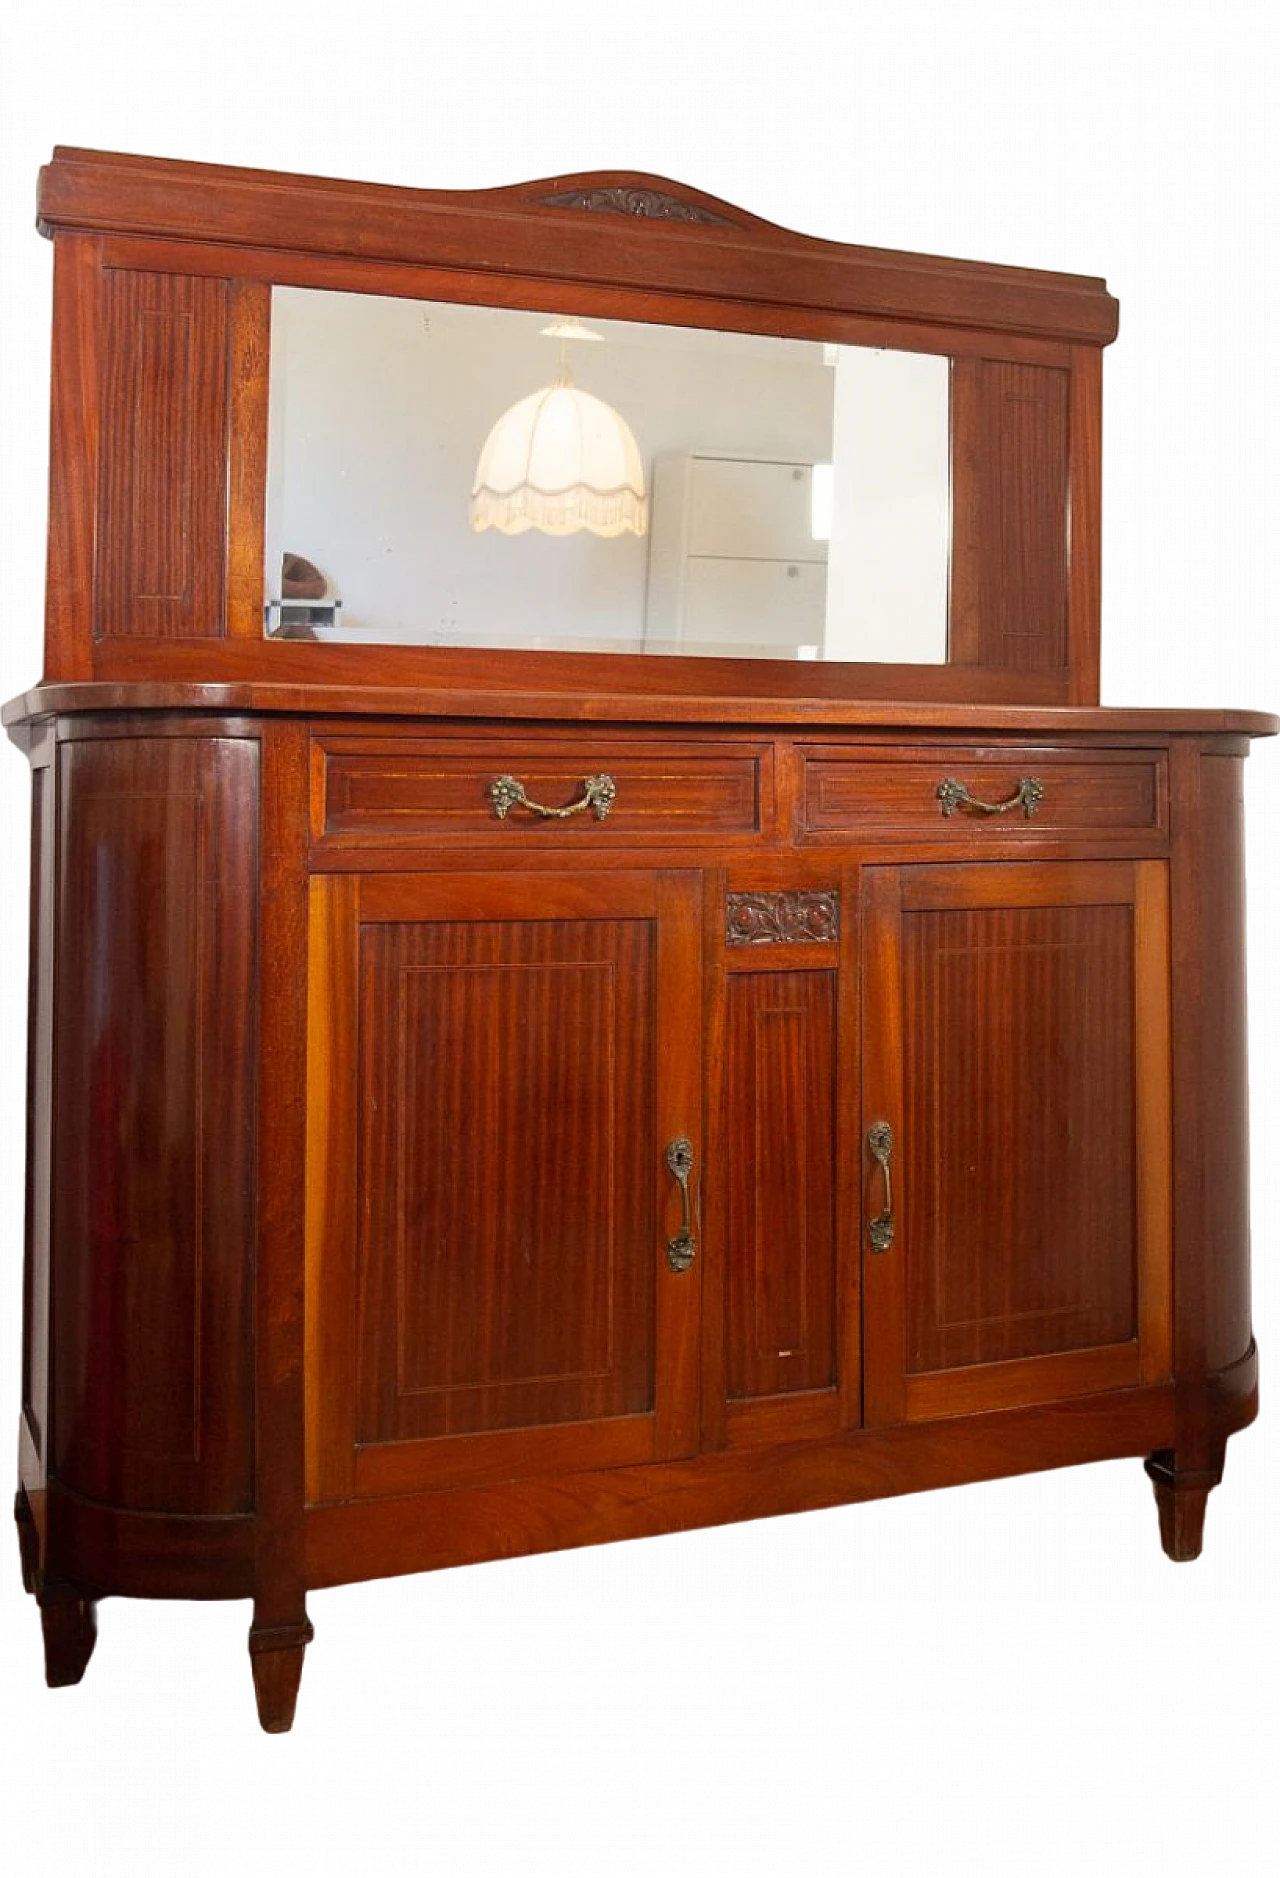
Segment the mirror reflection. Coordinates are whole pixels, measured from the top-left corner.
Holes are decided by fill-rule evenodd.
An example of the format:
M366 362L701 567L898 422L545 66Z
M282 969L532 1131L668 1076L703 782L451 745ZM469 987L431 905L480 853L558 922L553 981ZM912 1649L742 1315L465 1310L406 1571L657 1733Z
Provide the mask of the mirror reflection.
M934 662L946 660L950 529L949 359L771 336L456 304L278 287L273 290L266 544L266 630L275 635L358 642L765 658Z

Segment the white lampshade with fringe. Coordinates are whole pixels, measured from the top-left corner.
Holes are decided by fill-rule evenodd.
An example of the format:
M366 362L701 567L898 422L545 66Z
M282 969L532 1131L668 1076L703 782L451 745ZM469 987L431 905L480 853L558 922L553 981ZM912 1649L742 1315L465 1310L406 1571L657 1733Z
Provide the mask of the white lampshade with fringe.
M470 525L476 533L491 528L512 536L533 529L561 537L585 530L604 537L647 533L648 507L642 459L633 433L621 415L608 404L575 386L564 369L553 383L514 404L497 419L481 450L469 504Z

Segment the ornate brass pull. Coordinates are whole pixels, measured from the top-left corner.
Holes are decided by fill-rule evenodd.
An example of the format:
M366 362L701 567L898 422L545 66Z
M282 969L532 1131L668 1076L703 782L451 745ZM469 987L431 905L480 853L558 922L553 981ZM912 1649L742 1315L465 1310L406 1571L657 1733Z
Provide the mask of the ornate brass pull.
M665 1155L667 1167L678 1183L681 1190L683 1209L683 1221L681 1229L667 1244L667 1256L669 1267L675 1274L687 1271L694 1261L696 1244L692 1231L692 1214L689 1183L694 1163L693 1145L687 1138L679 1137L668 1143Z
M522 807L542 818L564 819L590 809L598 820L606 819L617 795L617 783L609 774L602 774L584 777L582 798L562 807L546 807L528 798L524 785L512 775L501 775L489 783L487 792L497 818L503 820L514 807Z
M878 1253L886 1252L893 1243L895 1231L890 1170L890 1158L894 1144L893 1130L888 1123L881 1121L872 1125L867 1136L870 1152L883 1172L884 1200L883 1210L869 1222L869 1237L872 1251Z
M1001 802L990 803L974 797L963 782L948 777L937 785L936 794L941 803L943 817L951 817L960 806L967 806L985 815L1001 815L1021 806L1026 818L1032 818L1044 797L1044 784L1037 777L1021 777L1013 795Z

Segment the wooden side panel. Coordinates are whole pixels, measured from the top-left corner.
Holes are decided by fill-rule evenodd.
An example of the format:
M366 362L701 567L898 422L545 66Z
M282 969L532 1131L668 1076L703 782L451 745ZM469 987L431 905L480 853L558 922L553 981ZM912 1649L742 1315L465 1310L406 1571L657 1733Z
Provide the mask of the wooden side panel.
M758 1397L833 1387L835 1380L836 1273L834 1219L835 1139L835 972L771 971L732 973L727 985L724 1146L726 1161L726 1384L730 1398Z
M191 276L112 270L103 276L102 377L94 631L97 638L137 635L173 639L222 637L227 529L228 283Z
M1203 1184L1205 1216L1205 1368L1210 1374L1239 1360L1251 1345L1251 1312L1248 1149L1249 1141L1245 951L1243 764L1239 757L1207 754L1201 759L1200 811L1202 818L1201 882L1203 1062L1201 1108L1203 1147L1197 1158Z
M33 752L32 846L30 882L30 952L29 969L27 1114L28 1136L23 1298L21 1398L25 1437L38 1470L37 1477L23 1482L30 1489L43 1483L46 1468L49 1368L52 1047L56 837L56 769L51 759L53 744L51 732L41 740L45 748Z
M654 950L652 922L596 920L385 923L363 928L360 953L360 1413L357 1434L365 1442L478 1432L648 1412L652 1408L654 1323Z
M994 359L958 358L952 362L952 559L950 661L953 665L1002 667L1021 672L1054 672L1067 664L1070 373L1066 370Z
M1131 909L1121 904L918 911L903 916L906 1104L903 1115L902 1235L907 1277L907 1365L910 1372L927 1372L1127 1341L1136 1335L1133 926Z
M248 740L171 738L74 742L63 746L56 993L53 1326L57 1350L52 1471L78 1493L137 1511L234 1512L251 1506L250 1364L255 1172L253 1156L258 746Z

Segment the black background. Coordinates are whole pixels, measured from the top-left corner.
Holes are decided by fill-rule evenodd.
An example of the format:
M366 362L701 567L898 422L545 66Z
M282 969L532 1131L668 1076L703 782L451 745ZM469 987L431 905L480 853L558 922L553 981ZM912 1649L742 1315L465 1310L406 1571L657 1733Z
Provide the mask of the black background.
M1141 1468L1105 1467L808 1517L316 1596L312 1608L320 1628L296 1739L377 1753L394 1736L482 1741L485 1763L552 1749L571 1763L579 1741L651 1712L653 1771L678 1775L700 1761L700 1743L763 1705L769 1726L788 1743L834 1712L854 1766L877 1689L920 1700L920 1726L965 1731L970 1698L1033 1687L1042 1697L1089 1685L1101 1664L1151 1683L1167 1637L1219 1661L1253 1656L1265 1499L1262 1427L1236 1441L1227 1484L1214 1499L1204 1564L1174 1571L1158 1555ZM518 170L408 157L403 146L328 140L322 108L311 127L183 148L140 142L142 150L427 184L470 186L632 159L811 233L1105 275L1124 305L1124 331L1107 362L1105 697L1112 702L1280 705L1271 611L1259 602L1272 475L1238 446L1258 393L1223 338L1237 278L1249 268L1155 221L1134 184L1017 186L1017 162L988 169L868 166L855 187L846 168L791 169L705 141L702 159L674 163L627 135ZM241 1643L245 1609L107 1605L97 1659L81 1691L41 1693L35 1613L14 1591L9 1709L31 1742L146 1748L174 1729L184 1742L258 1741ZM31 683L39 669L39 476L45 459L46 249L19 227L20 273L9 410L23 440L10 499L8 617L0 644L0 696ZM23 771L9 754L0 801L8 859L8 1124L0 1164L13 1229L21 1176ZM1250 769L1251 973L1264 1043L1271 959L1264 881L1274 849L1280 758L1265 746ZM1263 1154L1274 1109L1265 1072L1255 1072ZM29 159L41 163L52 141L41 136ZM1265 1272L1256 1317L1265 1329Z

